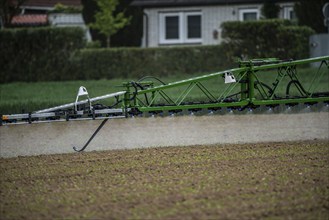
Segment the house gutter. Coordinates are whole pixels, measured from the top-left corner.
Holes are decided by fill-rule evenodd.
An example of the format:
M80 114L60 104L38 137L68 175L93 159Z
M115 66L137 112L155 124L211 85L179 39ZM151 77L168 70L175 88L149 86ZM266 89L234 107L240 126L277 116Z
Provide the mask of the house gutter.
M245 4L264 3L264 0L181 0L183 1L175 0L134 0L131 4L131 6L140 6L144 8L166 7L174 7L195 6L205 6L222 5L226 5ZM277 3L286 2L295 2L299 0L276 0L275 2Z

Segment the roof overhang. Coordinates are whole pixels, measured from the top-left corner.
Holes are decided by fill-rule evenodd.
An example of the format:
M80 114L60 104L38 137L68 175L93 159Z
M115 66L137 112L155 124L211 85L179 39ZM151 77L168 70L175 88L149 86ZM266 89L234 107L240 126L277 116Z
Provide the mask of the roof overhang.
M269 2L273 2L273 0L134 0L131 4L131 6L152 7L168 7L189 6L197 6L218 5L227 5L240 4L244 4L261 3L262 4L267 1ZM294 2L297 0L277 0L274 2Z

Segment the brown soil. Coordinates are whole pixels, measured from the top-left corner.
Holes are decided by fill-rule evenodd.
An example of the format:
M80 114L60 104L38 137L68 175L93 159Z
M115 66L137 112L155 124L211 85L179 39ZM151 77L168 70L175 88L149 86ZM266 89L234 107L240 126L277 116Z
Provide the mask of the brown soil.
M307 142L269 143L252 144L154 148L51 155L0 159L0 219L53 219L57 218L74 219L262 219L266 218L305 219L329 219L329 141L309 141Z

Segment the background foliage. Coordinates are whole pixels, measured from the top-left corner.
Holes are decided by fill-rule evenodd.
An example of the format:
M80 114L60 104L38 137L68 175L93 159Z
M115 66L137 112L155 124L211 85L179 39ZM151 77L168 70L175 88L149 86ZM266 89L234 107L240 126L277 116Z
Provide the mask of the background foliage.
M117 77L137 77L145 75L151 75L160 76L172 74L186 74L217 71L229 65L224 58L225 53L220 45L210 46L181 47L167 48L123 48L101 49L81 49L85 47L84 33L82 29L78 28L36 28L32 29L12 29L0 31L0 42L7 42L0 44L0 63L2 70L0 73L0 82L4 83L16 81L23 81L27 82L36 81L50 81L92 79L109 79Z
M267 19L272 19L277 18L280 10L280 6L273 0L269 1L265 1L261 9L262 16Z
M283 59L291 58L295 59L308 58L309 54L309 50L308 43L310 35L314 34L314 32L311 28L304 26L295 26L290 20L269 19L271 20L247 21L242 22L240 21L231 21L222 23L222 36L224 40L224 46L226 47L227 55L227 59L231 60L237 58L247 59L252 58L271 57L275 57Z
M106 78L108 79L120 77L141 77L146 75L159 76L182 74L188 74L218 71L229 66L224 57L224 52L222 46L218 45L214 46L177 47L171 48L125 48L103 49L86 49L82 50L77 54L77 58L74 63L81 71L78 79L99 79Z
M0 77L0 82L25 81L54 81L70 79L71 66L69 62L68 62L77 50L85 46L84 31L80 28L74 28L37 28L5 29L0 32L0 64L1 68Z
M111 37L115 34L121 29L128 25L130 23L131 17L126 17L124 13L125 12L122 12L114 13L118 4L118 0L97 0L97 4L100 9L94 16L95 20L95 22L89 24L89 27L96 29L102 34L106 37L106 46L110 48Z
M328 32L328 28L324 26L324 16L322 11L323 5L329 1L327 0L317 0L313 1L305 0L300 0L296 2L294 9L296 13L296 15L298 19L298 24L301 25L309 26L310 27L318 33L326 33Z
M111 38L111 47L117 47L121 46L130 47L136 47L140 46L142 37L143 27L143 9L140 7L128 7L133 0L126 0L124 1L119 1L119 2L114 13L124 12L127 17L132 17L130 24L121 29L115 34ZM96 21L94 16L99 10L99 6L97 5L97 1L87 0L81 0L83 7L82 15L84 20L86 24L93 23ZM106 38L100 34L98 30L92 28L90 29L93 41L97 41L101 42L101 46L106 47Z
M227 22L222 24L224 43L220 45L179 47L153 48L130 48L86 49L84 31L79 28L55 28L7 29L0 32L0 42L7 42L0 44L0 64L2 68L0 75L0 83L19 81L29 82L34 81L90 80L98 79L126 78L131 77L135 78L147 75L159 76L181 74L188 74L216 72L233 66L237 58L258 58L265 57L292 58L296 59L308 57L308 38L314 31L307 27L294 26L287 20L262 20L261 21L239 22Z

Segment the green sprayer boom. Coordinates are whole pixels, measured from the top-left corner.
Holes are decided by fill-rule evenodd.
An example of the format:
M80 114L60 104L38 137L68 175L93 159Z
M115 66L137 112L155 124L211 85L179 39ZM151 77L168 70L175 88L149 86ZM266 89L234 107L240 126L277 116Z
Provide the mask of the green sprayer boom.
M238 68L223 71L189 79L157 86L153 86L153 82L148 83L136 82L125 83L127 90L126 90L124 106L135 114L138 113L175 113L186 110L192 112L196 112L202 110L216 111L226 109L229 111L235 109L240 111L246 109L250 110L264 106L273 107L280 105L294 105L302 103L309 104L313 104L329 101L329 88L319 88L320 82L324 80L328 81L329 69L329 56L294 61L290 60L285 61L274 59L260 59L240 62ZM304 81L299 80L297 68L311 63L318 63L317 67L312 70L315 72L306 73L310 76L303 77ZM217 84L216 90L210 90L207 85L213 83ZM200 98L191 98L195 90L197 90Z
M148 117L158 117L182 115L209 115L269 113L304 113L318 111L329 112L329 56L301 60L257 59L240 62L238 68L231 69L166 84L158 78L146 76L137 81L123 82L124 90L90 99L86 87L80 86L75 102L23 114L1 115L0 125L32 124L45 122L104 119L86 143L80 148L72 147L76 151L83 151L89 144L109 119L121 118ZM7 134L0 137L6 145L14 141L14 147L18 149L22 143L18 142L23 136L16 137L22 132L26 133L30 129L22 130L15 126L16 129L1 129ZM75 136L79 139L91 130L89 125L94 123L69 123L67 127L75 127L69 131L76 131ZM67 129L62 126L60 130L56 130L55 126L47 127L41 126L31 126L34 133L38 131L38 127L48 129L47 134L53 136L57 134L65 140L61 129ZM142 124L143 129L134 129L132 140L135 146L139 135L143 137L143 130L149 129L146 124ZM130 130L118 122L112 131L120 134L126 133ZM160 120L161 124L155 130L161 127L163 132L167 132L173 125L174 121L166 125L167 129L163 129L167 120ZM207 136L209 124L205 123L202 130L206 130L203 134ZM322 119L321 124L326 127L327 119ZM142 145L159 145L158 141ZM36 133L29 135L27 141L35 137ZM131 120L135 127L139 120ZM212 120L218 121L220 117L212 117ZM185 121L175 118L179 121L186 125ZM48 138L39 141L43 144ZM82 96L88 98L79 101ZM323 117L323 112L317 115ZM183 141L191 138L184 137ZM201 129L198 125L195 130ZM108 144L106 139L104 144ZM151 133L156 132L152 129ZM139 134L135 132L140 130Z
M316 105L322 107L328 106L329 102L329 56L299 60L279 60L274 58L264 59L257 59L238 62L240 67L166 84L157 78L153 77L144 77L140 80L123 83L125 90L90 99L87 91L84 87L80 88L75 102L29 113L21 114L1 115L1 125L61 121L95 119L104 119L122 117L149 116L162 116L186 114L206 114L239 112L266 111L277 111L288 110L301 105L309 107ZM95 103L110 98L114 99L110 105ZM310 72L303 71L303 76L298 72L301 68ZM80 96L88 96L85 100L79 101ZM310 64L314 68L309 68Z

